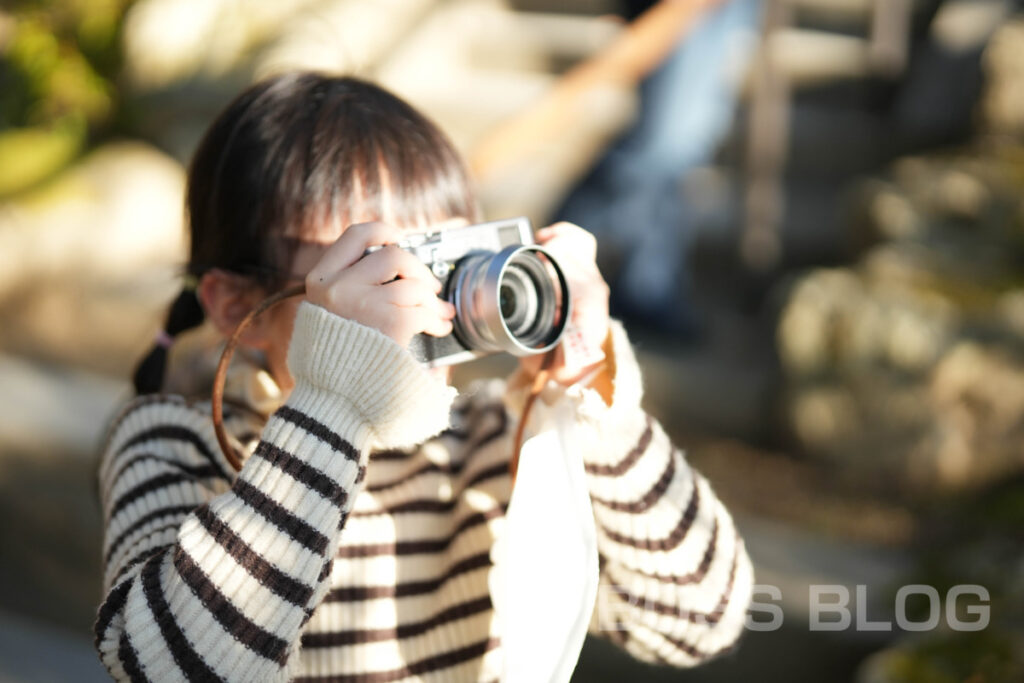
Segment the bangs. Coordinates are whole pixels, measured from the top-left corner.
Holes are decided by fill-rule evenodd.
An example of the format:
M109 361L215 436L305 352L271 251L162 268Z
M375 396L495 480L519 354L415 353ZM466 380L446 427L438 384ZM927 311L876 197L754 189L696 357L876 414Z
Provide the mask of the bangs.
M237 98L214 124L195 155L189 180L188 207L192 237L191 271L197 275L213 267L256 276L267 286L280 286L279 274L288 272L297 242L334 240L352 222L382 220L404 226L423 225L459 216L475 223L480 217L463 161L445 135L435 125L402 100L379 87L361 80L305 73L282 75L255 85Z
M352 223L378 219L402 226L423 225L454 217L478 220L477 210L462 161L441 131L406 103L374 87L356 92L346 87L335 93L328 83L328 91L311 109L304 139L292 140L285 176L279 220L289 238L320 241L326 236L335 239L346 226Z

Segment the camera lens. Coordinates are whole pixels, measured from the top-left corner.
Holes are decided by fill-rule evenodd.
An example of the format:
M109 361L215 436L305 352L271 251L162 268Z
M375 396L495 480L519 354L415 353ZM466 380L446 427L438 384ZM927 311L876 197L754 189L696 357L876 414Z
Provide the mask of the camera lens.
M559 341L567 320L569 298L564 276L556 263L541 248L534 246L507 247L499 253L474 254L456 267L453 302L456 306L456 334L468 348L487 351L500 350L519 355L530 355L548 350Z
M501 291L504 295L501 308L503 320L508 330L517 341L527 347L537 346L548 335L554 324L558 295L542 260L535 252L522 252L514 257L505 270L501 282Z
M535 313L538 295L530 277L519 264L511 263L505 272L499 289L499 304L502 317L510 332L517 337L522 336Z
M516 294L512 287L507 284L503 284L500 289L499 300L499 304L502 316L508 321L514 317L517 310L517 303Z

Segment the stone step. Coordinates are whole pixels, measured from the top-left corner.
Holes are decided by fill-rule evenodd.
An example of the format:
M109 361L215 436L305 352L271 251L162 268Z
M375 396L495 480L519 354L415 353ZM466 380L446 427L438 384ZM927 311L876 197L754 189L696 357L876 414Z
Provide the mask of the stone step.
M11 613L0 611L0 679L7 683L33 683L41 681L75 681L81 683L104 683L110 680L109 675L100 662L88 636L58 628Z
M0 395L0 448L4 454L13 452L55 455L61 457L92 458L108 422L119 405L131 396L131 390L127 382L83 370L74 366L63 366L31 360L15 356L0 354L0 382L6 390Z

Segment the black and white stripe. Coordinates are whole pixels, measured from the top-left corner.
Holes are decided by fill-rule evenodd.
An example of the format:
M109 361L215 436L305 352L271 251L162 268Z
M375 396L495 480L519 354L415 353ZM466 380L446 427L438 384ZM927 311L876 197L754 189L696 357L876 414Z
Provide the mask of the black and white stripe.
M288 404L271 415L243 470L236 476L225 468L202 408L170 397L141 400L117 419L99 477L109 524L104 548L109 590L94 627L97 647L113 675L128 680L226 680L391 681L418 676L437 681L497 678L501 662L488 581L492 569L491 548L501 531L512 488L507 466L513 423L494 396L483 395L458 407L453 426L424 447L364 454L326 417ZM733 630L749 593L749 562L726 512L654 420L637 411L622 426L609 420L607 434L583 455L598 527L603 583L613 585L618 599L610 623L597 626L629 650L652 661L689 665L728 650L737 637ZM250 422L239 419L233 424L239 433L253 430Z

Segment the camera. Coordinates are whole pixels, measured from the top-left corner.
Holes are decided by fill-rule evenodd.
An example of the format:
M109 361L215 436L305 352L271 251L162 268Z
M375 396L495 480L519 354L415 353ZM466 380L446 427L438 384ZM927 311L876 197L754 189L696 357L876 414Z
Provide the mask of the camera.
M519 217L409 236L396 244L427 265L442 284L441 297L454 305L456 310L452 333L444 337L435 337L421 333L412 338L410 350L414 357L431 367L452 365L495 352L506 352L520 357L543 353L555 347L564 333L570 314L570 294L564 273L548 252L534 243L532 229L528 219Z

